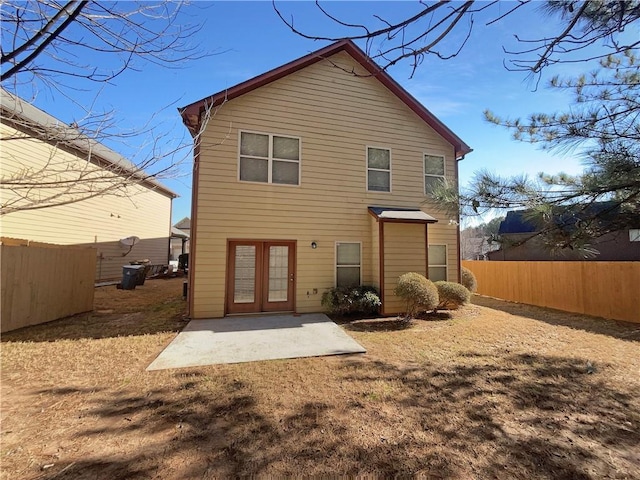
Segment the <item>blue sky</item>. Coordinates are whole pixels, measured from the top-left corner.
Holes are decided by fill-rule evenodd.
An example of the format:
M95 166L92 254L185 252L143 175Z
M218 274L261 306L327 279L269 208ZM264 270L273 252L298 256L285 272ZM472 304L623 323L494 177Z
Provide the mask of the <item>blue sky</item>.
M108 85L84 84L86 91L72 93L75 103L43 88L35 101L37 106L66 122L82 118L82 107L100 111L114 110L118 128L133 130L147 125L154 128L158 138L157 147L170 150L181 142L189 144L190 138L175 109L234 85L324 46L328 43L303 39L290 31L275 14L270 2L197 2L183 11L180 20L186 24L204 20L204 27L192 40L195 46L218 53L172 70L147 64L139 71L128 71ZM477 170L486 169L503 175L536 174L540 171L578 173L582 168L578 154L554 155L541 151L534 146L512 140L508 130L489 124L483 118L483 110L488 108L500 116L523 117L532 112L552 112L566 109L570 102L569 96L544 88L544 80L556 73L568 76L586 70L583 64L564 65L561 70L547 71L537 91L534 82L522 72L509 72L503 66L503 46L515 48L514 33L534 39L544 34L551 23L542 23L532 7L486 28L482 17L477 17L474 33L461 53L452 60L427 59L410 79L411 69L407 61L388 70L394 78L474 149L460 164L460 182L463 187ZM395 20L415 13L419 6L416 2L328 2L326 7L341 18L368 22L374 13ZM343 35L334 23L328 22L311 2L280 2L279 6L284 13L291 16L303 30L328 36ZM173 222L190 215L191 182L189 157L181 164L182 177L162 182L182 196L174 201ZM152 136L148 135L129 143L109 142L110 147L135 160L148 153ZM457 34L446 41L454 42L461 37ZM505 11L511 3L505 2L502 7ZM94 61L106 61L97 56Z

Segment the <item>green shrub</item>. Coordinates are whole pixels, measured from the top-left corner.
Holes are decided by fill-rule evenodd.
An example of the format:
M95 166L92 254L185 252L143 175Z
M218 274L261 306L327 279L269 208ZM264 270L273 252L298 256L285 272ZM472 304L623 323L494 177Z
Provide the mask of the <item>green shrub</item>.
M341 315L345 315L360 314L369 315L378 313L381 303L377 290L371 286L357 286L355 287L335 287L323 293L321 303L330 313Z
M461 267L461 279L460 283L472 293L477 292L477 281L475 276L472 271L465 267Z
M438 293L437 289L433 283L422 275L414 272L410 272L404 274L399 277L397 285L394 291L395 295L403 299L406 303L405 318L408 319L413 318L418 312L432 310L436 308L438 304Z
M435 285L437 289L439 297L439 301L437 309L444 310L455 310L470 302L471 293L465 286L458 283L442 281L437 281Z

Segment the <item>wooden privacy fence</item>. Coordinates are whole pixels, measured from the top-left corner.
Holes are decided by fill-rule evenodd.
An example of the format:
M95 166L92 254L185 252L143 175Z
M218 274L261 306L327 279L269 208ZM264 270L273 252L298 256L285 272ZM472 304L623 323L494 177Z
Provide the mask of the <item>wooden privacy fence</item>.
M35 325L93 309L94 291L94 281L96 269L96 248L53 245L3 238L0 248L1 264L0 290L1 304L1 314L0 331L4 332L31 325Z
M474 273L477 279L479 294L517 302L614 319L636 322L640 322L640 262L558 261L463 261L462 264Z

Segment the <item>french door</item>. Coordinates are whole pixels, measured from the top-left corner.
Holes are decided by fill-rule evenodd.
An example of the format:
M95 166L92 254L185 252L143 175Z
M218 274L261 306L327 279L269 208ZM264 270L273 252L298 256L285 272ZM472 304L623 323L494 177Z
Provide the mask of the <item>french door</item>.
M261 312L294 311L295 273L295 241L261 241L228 241L226 313L250 313Z

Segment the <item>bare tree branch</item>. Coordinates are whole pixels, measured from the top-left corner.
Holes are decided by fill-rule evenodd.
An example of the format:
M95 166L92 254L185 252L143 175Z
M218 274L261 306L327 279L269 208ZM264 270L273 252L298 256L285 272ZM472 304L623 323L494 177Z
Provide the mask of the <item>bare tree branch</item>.
M0 139L6 146L3 152L5 166L0 177L0 215L72 204L92 198L110 196L133 198L141 190L133 187L144 185L150 189L158 188L156 181L178 176L180 165L184 162L191 163L191 144L185 141L169 153L163 149L156 153L154 144L150 148L152 153L144 160L133 164L82 133L76 126L39 122L20 113L19 109L10 110L7 97L3 98L2 121L8 128ZM9 148L10 143L18 143L18 149L25 147L25 143L34 142L48 145L48 153L46 158L39 157L29 164L23 164L17 169L7 168L11 165L20 165L20 156L14 157L14 149ZM212 108L206 108L196 137L200 137L215 112ZM178 154L178 159L163 164L162 160ZM102 117L106 128L111 118L106 115ZM99 132L102 128L94 125L91 132ZM162 138L154 137L153 141L156 145ZM91 116L91 121L97 122L96 116Z
M3 81L9 78L28 65L52 42L67 28L73 23L88 2L84 1L79 3L58 28L49 35L47 33L49 26L55 22L57 18L62 17L61 12L67 13L66 7L56 14L53 20L49 23L31 39L14 51L2 58L2 64L12 60L21 53L27 50L40 38L47 35L39 45L27 56L21 60L14 63L12 67L1 75L0 80Z
M0 174L0 215L71 204L95 197L110 196L135 197L140 185L150 188L163 188L156 181L184 176L183 164L191 164L193 144L190 138L177 139L167 133L161 133L154 114L144 124L128 130L123 128L114 111L103 112L95 108L99 92L89 106L75 99L79 90L85 90L82 80L91 88L95 83L101 87L128 70L135 70L148 63L170 68L213 54L202 50L192 42L192 36L204 26L199 18L190 24L183 21L182 6L187 2L155 1L121 2L74 0L5 0L0 10L1 32L3 170ZM67 101L80 110L80 117L63 122L48 115L13 94L32 89L31 103L44 87L50 88L58 102ZM37 151L42 153L27 161L19 150L30 142L37 142ZM133 152L131 162L105 146L120 143L125 151Z
M301 29L296 26L293 15L289 20L277 3L272 0L274 11L291 31L307 39L334 41L346 38L356 41L365 41L367 53L385 70L403 60L412 58L413 74L425 55L432 55L441 59L448 59L457 56L470 36L474 25L474 16L482 11L490 17L484 22L485 27L499 23L516 12L542 3L529 0L520 0L505 12L501 12L504 2L485 2L474 0L453 3L445 1L420 2L422 9L403 20L393 22L376 13L371 14L372 22L349 22L329 12L328 8L316 2L320 15L342 28L340 36L333 37ZM619 34L640 18L640 2L635 0L604 2L600 1L551 0L544 3L547 7L544 13L532 11L530 15L558 19L558 33L552 36L528 40L514 31L514 37L524 48L520 50L502 48L508 58L505 63L506 69L539 74L547 66L561 62L580 62L598 59L640 46L640 40L633 39L625 44L619 40ZM462 18L468 18L468 30L463 41L447 44L444 39L453 38L453 33L460 28ZM595 54L589 48L595 45L604 46L607 52ZM375 46L389 44L385 49ZM413 34L408 34L410 28Z
M109 82L126 70L135 67L134 62L142 61L170 67L191 60L202 58L211 54L202 51L190 41L192 36L200 30L201 24L197 22L187 26L177 20L184 2L133 2L71 1L61 6L56 0L11 0L3 2L2 13L2 82L19 76L18 82L26 84L36 76L42 81L57 82L58 78L51 78L53 74L86 79L98 82ZM89 65L79 64L76 58L86 58L85 51L108 55L111 60L119 60L119 65L108 67L98 67L101 63L97 61Z

